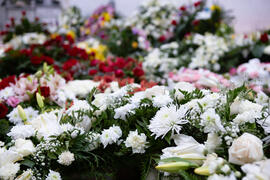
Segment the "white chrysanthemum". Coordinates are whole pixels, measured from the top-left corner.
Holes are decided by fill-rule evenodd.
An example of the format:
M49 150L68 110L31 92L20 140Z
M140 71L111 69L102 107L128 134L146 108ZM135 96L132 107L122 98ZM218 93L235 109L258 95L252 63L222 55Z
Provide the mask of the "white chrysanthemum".
M15 95L13 88L9 87L6 87L6 88L0 91L0 99L4 99L5 100L9 98L10 97Z
M114 125L108 129L103 130L101 135L100 136L100 140L104 147L104 148L109 144L116 143L121 136L122 136L122 132L119 126L116 126Z
M61 180L61 178L60 173L50 170L48 175L47 176L45 180Z
M65 151L61 153L58 158L57 162L63 165L67 166L71 165L71 163L75 160L74 155L74 154L69 151Z
M23 123L21 117L19 115L18 110L19 109L15 108L6 116L9 118L9 121L15 124L22 124Z
M99 93L101 94L97 94L93 97L95 97L94 101L92 101L92 104L98 108L100 109L98 110L96 110L95 113L96 115L100 115L102 111L104 111L107 107L107 103L108 95L104 93Z
M17 125L13 127L7 135L12 137L12 139L16 139L14 140L21 138L23 139L28 138L32 136L34 136L35 132L34 128L30 125Z
M8 180L13 179L14 179L16 174L20 169L20 164L18 163L8 163L2 166L0 166L0 179Z
M181 125L184 124L188 123L188 121L182 118L184 118L185 117L186 109L181 108L177 110L176 106L175 105L171 105L168 107L162 107L156 114L152 119L150 122L149 128L153 135L156 135L156 138L162 136L162 138L170 131L174 132L179 133L182 127Z
M133 104L127 104L125 105L115 109L115 111L114 109L115 113L114 117L115 119L119 119L126 120L126 115L127 117L128 113L132 113L134 111L131 111L137 107Z
M146 136L144 133L138 134L137 130L133 131L130 131L127 138L125 142L125 146L127 147L131 147L132 148L132 152L135 153L144 153L145 151L147 141L146 140L147 137Z
M209 109L208 109L201 115L201 119L200 126L201 124L204 128L204 132L207 133L212 132L225 131L225 130L221 122L220 117L215 111L215 109L211 108Z
M174 83L175 97L178 98L180 100L184 98L184 95L178 90L186 91L190 93L191 92L194 90L195 90L195 86L193 84L186 82L179 82L175 84Z
M256 103L257 103L261 105L267 105L269 100L269 98L265 93L261 92L260 91L257 95L257 97L255 99Z
M209 176L207 180L237 180L237 179L233 173L232 173L228 176L221 175L219 174L220 175L216 174Z
M163 95L160 95L153 98L153 105L156 107L162 107L167 105L173 101L171 97L167 94Z
M73 112L71 111L76 111L80 110L84 111L92 109L91 108L91 107L87 101L85 100L76 100L72 103L74 104L66 111L67 114L71 114Z

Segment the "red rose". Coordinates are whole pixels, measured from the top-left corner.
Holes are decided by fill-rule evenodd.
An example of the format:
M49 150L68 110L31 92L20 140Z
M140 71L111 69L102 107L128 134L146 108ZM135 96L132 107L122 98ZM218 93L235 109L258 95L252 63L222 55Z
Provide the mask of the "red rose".
M22 15L25 16L26 15L26 11L22 11Z
M92 67L97 65L99 62L100 61L95 59L90 62L90 66L92 66Z
M268 35L269 34L266 33L262 34L260 38L261 42L266 43L268 42Z
M32 56L30 59L31 63L35 65L39 65L42 61L41 57L37 56Z
M176 20L172 20L171 24L175 26L177 25L177 21Z
M10 76L7 76L9 77L3 78L0 82L0 90L1 90L9 86L11 85L9 84L15 84L16 79L15 81L16 76L14 75Z
M43 62L44 61L46 62L50 65L54 63L54 59L50 57L46 56L44 56L43 58Z
M181 6L179 9L179 10L184 11L186 11L186 7L185 6Z
M163 35L159 37L159 41L162 42L164 42L166 39L167 38Z
M89 73L87 73L91 76L92 76L98 73L98 70L94 69L89 70Z
M10 28L10 25L8 24L5 25L6 28Z
M35 17L35 21L39 21L39 18L37 17Z
M4 104L0 103L0 119L5 118L6 114L8 113L8 109Z
M75 59L70 59L66 61L63 65L63 69L65 70L69 70L79 62Z
M192 23L192 25L196 26L199 25L199 20L194 20Z
M200 6L201 2L202 1L198 1L194 3L195 8L196 7Z
M137 66L137 68L136 66L133 70L133 74L138 77L142 76L143 74L144 76L144 72L142 68Z
M116 57L116 60L114 64L115 66L121 69L125 67L126 63L126 60L124 58L120 57Z
M104 63L103 62L99 64L99 69L100 71L105 73L108 72L112 72L112 67L108 66Z
M115 72L116 77L120 77L120 78L124 76L124 72L120 69L117 69Z
M42 86L40 87L39 88L40 92L42 96L47 97L51 96L50 95L50 88L47 86Z

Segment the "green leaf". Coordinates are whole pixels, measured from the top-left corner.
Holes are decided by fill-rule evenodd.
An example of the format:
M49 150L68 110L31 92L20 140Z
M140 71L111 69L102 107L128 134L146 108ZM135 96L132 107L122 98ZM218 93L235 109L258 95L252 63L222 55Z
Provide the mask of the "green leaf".
M20 162L21 164L26 166L30 168L34 167L35 163L32 161L28 159L24 159L24 160Z

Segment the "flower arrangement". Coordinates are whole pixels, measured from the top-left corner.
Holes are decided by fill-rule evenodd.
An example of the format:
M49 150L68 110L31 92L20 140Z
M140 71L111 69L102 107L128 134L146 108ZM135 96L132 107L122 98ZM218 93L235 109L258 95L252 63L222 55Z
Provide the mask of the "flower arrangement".
M57 31L58 32L61 34L65 34L71 31L74 32L78 36L76 37L80 37L80 29L83 24L83 19L79 8L75 6L71 7L62 12L61 16L59 18L59 27Z
M115 9L112 4L109 3L109 4L101 6L93 12L93 13L85 22L84 27L81 28L83 35L95 35L98 37L104 38L104 32L103 30L104 26L112 20L117 17L115 10Z
M170 92L166 86L150 86L149 88L137 91L142 86L132 83L115 89L112 81L110 88L102 93L96 90L100 83L87 80L75 80L62 85L57 89L56 98L59 105L53 105L50 100L42 95L42 91L34 91L35 97L32 101L24 101L8 109L5 100L1 105L5 112L1 113L2 120L11 125L11 129L4 132L4 140L1 144L1 171L0 176L5 179L25 176L40 179L48 179L53 176L59 179L69 175L73 168L80 164L81 172L93 177L99 177L108 173L115 173L128 162L126 166L140 171L142 177L146 178L150 168L157 165L157 169L164 172L168 175L191 177L208 176L212 178L225 176L238 177L252 176L256 172L264 171L263 166L267 161L268 142L263 140L269 132L269 112L267 108L269 97L262 99L254 92L241 87L227 91L214 92L196 89L194 85L188 83L181 86L177 86ZM10 78L4 81L18 84L20 80ZM248 166L256 166L258 170L253 173ZM55 78L51 78L45 82L49 83ZM137 165L142 164L142 169Z
M10 23L5 25L6 29L0 33L1 36L3 36L3 42L6 43L10 41L17 36L21 36L25 34L26 33L32 33L43 34L47 35L49 33L47 29L46 28L46 24L39 22L39 18L37 17L36 16L35 21L31 22L30 21L26 16L26 12L24 11L22 11L22 16L20 24L16 24L15 22L15 18L12 17L10 20Z

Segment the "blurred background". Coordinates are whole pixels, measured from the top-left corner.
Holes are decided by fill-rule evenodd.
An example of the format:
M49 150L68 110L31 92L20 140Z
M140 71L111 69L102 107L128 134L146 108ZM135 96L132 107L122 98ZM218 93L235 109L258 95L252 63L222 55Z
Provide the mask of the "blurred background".
M43 21L50 23L57 23L59 15L60 15L62 10L74 5L80 8L83 16L89 15L98 7L103 4L110 2L114 4L118 12L125 16L129 16L144 0L0 0L0 28L2 29L10 17L19 17L22 9L27 11L27 15L31 18L38 17ZM236 32L250 32L256 30L260 30L265 29L270 27L270 0L208 0L209 5L216 3L220 5L224 8L231 11L231 15L235 17L233 21L233 25L235 28ZM167 0L172 2L178 5L185 4L193 1L191 0Z

